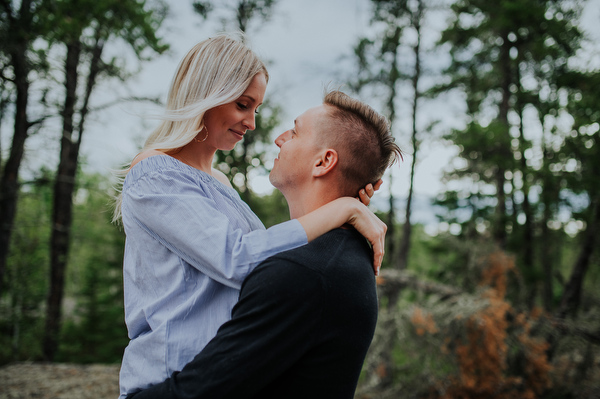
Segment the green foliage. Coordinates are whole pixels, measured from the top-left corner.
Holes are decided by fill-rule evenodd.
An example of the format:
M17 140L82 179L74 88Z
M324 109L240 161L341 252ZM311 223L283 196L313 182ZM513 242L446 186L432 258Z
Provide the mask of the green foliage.
M252 22L257 23L263 23L269 20L272 16L277 0L221 0L218 2L199 0L193 0L192 5L196 13L200 15L203 19L215 18L216 14L221 16L220 20L223 26L224 30L239 30L243 32L249 32L249 26ZM218 3L218 7L214 6Z
M253 210L267 228L279 223L290 220L288 205L280 191L275 190L269 195L258 197L254 202L254 208Z
M557 319L537 308L530 310L521 306L523 302L518 294L519 274L512 257L488 247L462 242L462 248L457 248L460 241L441 234L428 241L447 241L442 246L447 253L460 252L471 254L467 267L462 267L462 275L447 275L444 283L454 286L462 286L462 292L449 297L435 293L427 294L408 287L403 292L396 308L388 310L382 302L376 334L367 358L356 397L388 399L400 397L453 398L514 398L593 397L598 388L597 379L600 368L595 360L600 353L598 345L583 338L586 333L596 331L600 325L596 306L585 312L577 322L567 322ZM384 367L382 354L392 352L393 370ZM429 260L419 272L420 277L428 273L427 267L436 263ZM385 386L378 386L376 382L390 376L392 380ZM395 335L390 341L390 331ZM562 335L561 330L570 332Z
M114 363L119 362L128 340L124 322L122 284L122 261L124 234L110 223L110 182L104 177L82 175L75 201L72 246L63 311L65 320L57 360L73 362L99 362ZM7 291L0 299L0 365L12 361L41 359L41 342L44 332L44 304L48 289L50 219L52 195L50 175L49 171L41 171L38 177L24 186L20 196L21 200L14 231L7 273Z
M442 220L460 226L460 237L470 240L494 239L499 246L517 254L517 263L528 291L526 303L532 307L540 296L548 311L554 306L556 269L564 268L565 264L559 262L562 251L573 251L565 245L565 228L575 233L584 223L593 223L593 202L597 192L597 185L588 180L598 172L598 146L591 134L579 135L577 131L597 131L593 115L597 115L597 97L587 90L598 72L571 71L569 61L576 56L583 36L576 25L581 9L581 4L565 1L521 1L489 2L478 0L459 0L452 5L453 17L448 28L442 34L441 41L450 45L451 63L445 74L452 78L448 87L459 88L465 95L469 119L466 128L450 132L445 139L459 147L460 166L446 174L445 179L452 188L438 196L436 204L445 209ZM558 122L568 113L573 117L572 128ZM542 279L543 290L537 289Z
M42 170L39 175L22 189L20 203L16 217L12 240L12 248L8 258L6 276L6 290L0 298L0 365L15 360L29 360L38 358L41 354L41 345L40 338L43 333L43 305L47 290L48 258L48 245L50 233L51 191L49 171Z
M68 284L66 289L68 298L74 306L63 329L57 360L66 362L99 363L119 363L128 342L127 333L124 321L123 302L122 261L124 242L124 234L111 224L111 217L108 206L110 199L108 195L110 188L109 182L101 176L88 176L78 191L73 226L72 249L69 261L70 266Z
M80 41L84 37L84 42L90 40L98 40L107 41L114 38L120 38L130 45L138 57L142 58L145 51L149 49L157 53L163 53L168 47L157 35L157 31L166 15L167 7L163 2L157 2L149 3L143 0L47 0L38 17L45 25L48 34L46 38L50 46L56 42L63 43L70 43Z

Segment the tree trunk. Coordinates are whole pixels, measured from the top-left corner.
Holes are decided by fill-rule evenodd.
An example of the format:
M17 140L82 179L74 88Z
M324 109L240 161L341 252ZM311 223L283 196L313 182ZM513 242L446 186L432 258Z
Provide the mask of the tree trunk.
M90 67L83 101L79 114L79 122L75 129L74 122L78 74L77 69L80 60L81 50L81 43L68 44L65 88L67 93L63 116L63 136L61 142L61 155L54 190L53 221L53 228L51 240L51 288L48 303L48 308L46 328L46 338L44 344L44 355L47 360L53 360L58 347L58 337L60 332L62 299L64 294L64 283L69 251L70 235L72 221L73 197L75 186L79 152L84 129L84 124L89 108L89 100L94 87L101 64L101 56L104 44L97 38L90 63Z
M600 198L596 198L590 206L591 212L590 220L585 234L581 250L574 266L569 280L566 286L561 299L560 309L558 315L560 318L564 318L567 314L575 314L580 305L582 294L582 289L585 275L589 267L591 258L597 241L598 231L600 227Z
M19 32L11 46L10 59L14 75L14 83L16 90L15 114L14 119L14 133L9 156L0 179L0 296L3 291L3 284L14 219L16 214L19 186L18 179L20 166L23 158L25 142L28 136L29 123L27 113L29 83L28 78L30 67L27 57L27 52L30 42L28 38L22 32L27 30L31 23L31 0L22 0L18 19L10 18L8 31L12 33Z
M553 296L552 277L553 279L553 265L556 254L555 242L553 240L552 233L548 227L548 223L552 217L552 205L555 201L554 184L551 180L549 167L550 157L546 143L543 140L543 154L542 158L544 163L541 170L543 174L542 183L542 190L541 200L543 205L542 220L540 223L541 233L541 242L545 244L544 246L539 248L541 252L540 257L541 265L543 273L543 291L542 293L544 306L550 307ZM535 287L537 278L530 277L531 292L528 301L528 305L531 309L535 302L535 298L537 294L537 290ZM534 277L536 274L532 268L529 275Z
M411 243L412 224L411 220L413 195L414 189L414 180L419 143L417 137L417 115L418 103L420 96L419 88L418 88L421 72L420 52L421 38L421 22L423 10L423 3L419 0L417 13L413 17L413 25L415 29L417 41L413 49L415 57L415 65L414 74L412 78L412 83L414 95L412 107L412 140L413 150L410 175L409 190L406 205L405 222L403 226L403 231L402 240L400 244L398 262L398 267L401 271L407 269Z
M517 96L517 110L519 114L519 142L521 157L519 166L521 171L523 184L522 188L523 198L523 202L521 208L525 217L525 221L523 227L523 241L521 245L523 268L532 274L535 269L534 247L535 243L534 230L534 218L529 199L530 189L530 182L528 181L529 173L529 169L525 155L525 151L527 147L527 143L524 132L523 115L524 108L523 104ZM516 69L518 86L520 94L522 90L520 83L521 79L519 69ZM544 302L545 309L549 311L552 304Z
M388 228L387 230L385 244L385 256L387 257L388 263L391 267L395 267L396 263L396 231L395 218L396 220L395 208L394 201L395 203L395 198L392 192L392 185L390 184L389 197L388 200L389 205L389 209L386 222ZM390 183L393 179L393 174L394 173L390 172Z
M498 120L502 126L501 137L497 140L498 146L496 156L500 159L507 159L512 155L510 148L506 148L506 143L510 143L509 125L508 116L510 108L510 87L512 80L511 69L510 50L511 44L508 38L508 31L501 33L503 41L500 51L500 68L502 75L501 89L502 93L502 97L499 109ZM506 167L501 162L497 162L495 175L497 196L497 202L495 220L494 237L499 247L505 250L506 246L506 197L504 189Z
M64 288L65 274L69 244L71 220L72 193L74 189L74 175L77 168L75 150L76 143L73 139L76 97L78 74L78 67L81 51L81 44L77 42L67 45L67 50L65 70L65 82L66 96L62 115L63 119L63 132L61 140L61 148L60 159L54 188L53 205L52 229L50 247L50 289L47 304L46 325L43 351L45 360L53 361L58 345L58 339L61 323L61 310Z
M397 55L400 38L402 32L402 28L396 26L392 39L393 46L390 46L390 56L392 60L388 77L388 84L390 91L387 101L388 116L391 127L394 123L396 111L395 103L396 95L396 84L400 77L398 67ZM392 192L393 180L390 174L389 203L389 212L387 216L388 231L387 234L386 251L388 255L389 263L393 267L398 267L397 262L397 257L395 225L395 200Z

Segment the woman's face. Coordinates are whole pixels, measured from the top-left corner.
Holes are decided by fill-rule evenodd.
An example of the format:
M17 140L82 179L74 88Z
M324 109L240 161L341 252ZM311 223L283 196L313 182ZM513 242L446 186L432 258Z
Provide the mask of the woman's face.
M267 84L265 75L260 73L255 76L246 90L239 98L230 103L222 105L206 111L204 118L205 125L208 132L206 143L211 145L218 149L227 151L233 149L236 143L241 141L246 131L255 129L255 115L259 106L262 104ZM201 132L199 136L200 141L206 132Z

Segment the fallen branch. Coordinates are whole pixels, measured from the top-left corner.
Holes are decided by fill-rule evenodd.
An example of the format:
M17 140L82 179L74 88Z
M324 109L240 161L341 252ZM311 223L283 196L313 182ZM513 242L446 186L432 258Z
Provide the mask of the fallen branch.
M392 292L397 292L402 289L407 287L428 294L435 294L440 295L442 300L451 298L452 297L463 293L462 291L454 287L438 283L425 281L417 277L406 272L392 269L383 269L377 279L377 284L382 295L387 295Z

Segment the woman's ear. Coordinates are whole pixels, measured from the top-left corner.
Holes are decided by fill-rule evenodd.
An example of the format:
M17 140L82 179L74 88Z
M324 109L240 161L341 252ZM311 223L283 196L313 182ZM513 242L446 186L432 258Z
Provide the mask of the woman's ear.
M333 149L326 149L321 152L315 162L313 169L313 177L321 177L332 171L338 163L338 156L337 152Z

